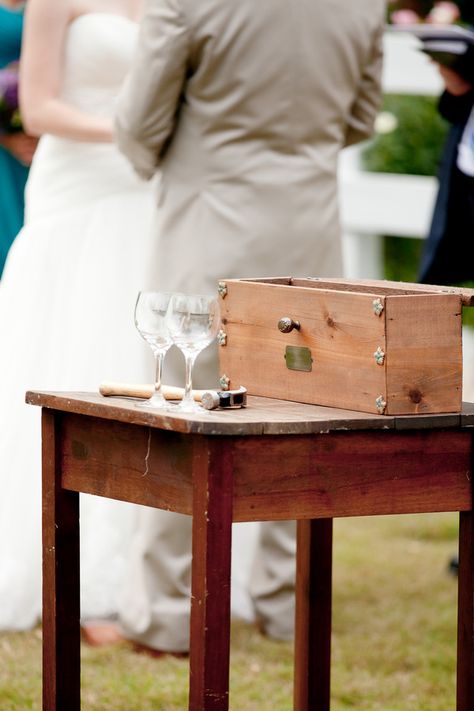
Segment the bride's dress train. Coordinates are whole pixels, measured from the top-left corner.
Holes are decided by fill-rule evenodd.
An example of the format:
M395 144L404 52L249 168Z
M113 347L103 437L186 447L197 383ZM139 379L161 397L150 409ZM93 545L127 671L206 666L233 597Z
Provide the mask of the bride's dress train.
M113 145L80 143L45 135L40 142L27 185L27 211L25 227L14 242L0 286L0 574L0 629L25 629L35 624L41 616L41 524L40 409L23 404L26 389L65 390L96 390L102 379L146 382L153 371L148 350L133 327L133 308L137 293L143 287L153 254L152 220L155 208L153 185L141 182ZM79 16L70 26L65 57L63 97L86 111L112 116L115 97L130 63L137 36L137 25L121 16L97 13ZM83 618L100 617L115 613L130 535L134 524L134 508L129 504L81 496L81 593Z

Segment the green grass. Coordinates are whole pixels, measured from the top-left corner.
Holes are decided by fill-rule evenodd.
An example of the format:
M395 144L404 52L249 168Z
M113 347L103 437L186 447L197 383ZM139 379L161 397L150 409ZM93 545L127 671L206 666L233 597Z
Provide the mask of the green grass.
M431 514L420 516L377 517L367 519L348 519L335 521L334 570L332 710L341 711L449 711L455 707L456 600L458 583L446 573L448 559L457 551L457 514ZM188 665L186 661L172 659L154 660L136 654L125 644L105 650L83 648L83 708L89 711L183 711L187 706ZM231 710L236 711L290 711L292 707L292 645L262 638L253 626L236 621L233 626L231 664ZM41 708L41 630L0 636L0 710L5 711L23 711Z

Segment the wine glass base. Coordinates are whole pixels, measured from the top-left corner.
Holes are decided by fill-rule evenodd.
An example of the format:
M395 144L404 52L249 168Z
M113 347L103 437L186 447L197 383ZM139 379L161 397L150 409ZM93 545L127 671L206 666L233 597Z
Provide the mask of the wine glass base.
M147 410L158 409L170 410L173 407L174 410L174 406L170 403L163 397L153 395L151 398L136 403L135 406L138 408Z
M173 411L185 414L197 414L201 415L209 412L194 400L187 402L183 400L177 404L173 406Z

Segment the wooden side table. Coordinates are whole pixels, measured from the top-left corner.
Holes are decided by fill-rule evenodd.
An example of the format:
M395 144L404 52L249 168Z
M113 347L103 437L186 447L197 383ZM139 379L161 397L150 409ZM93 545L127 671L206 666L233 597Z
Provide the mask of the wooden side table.
M193 515L193 553L189 709L193 711L224 711L228 710L231 538L232 521L298 520L294 708L298 711L330 710L330 676L332 521L334 517L450 511L460 511L457 711L471 711L474 707L474 562L472 492L474 405L467 405L461 415L386 417L267 399L250 397L247 409L188 416L145 412L126 399L109 400L93 394L28 392L26 402L42 406L44 599L43 622L43 710L48 711L76 711L80 706L79 516L79 491Z

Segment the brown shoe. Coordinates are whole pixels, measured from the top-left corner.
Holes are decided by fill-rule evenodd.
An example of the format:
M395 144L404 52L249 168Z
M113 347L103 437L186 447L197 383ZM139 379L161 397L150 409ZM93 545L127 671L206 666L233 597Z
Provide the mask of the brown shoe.
M114 645L126 641L121 633L118 625L111 622L91 622L81 625L81 638L83 642L93 647L98 647Z

